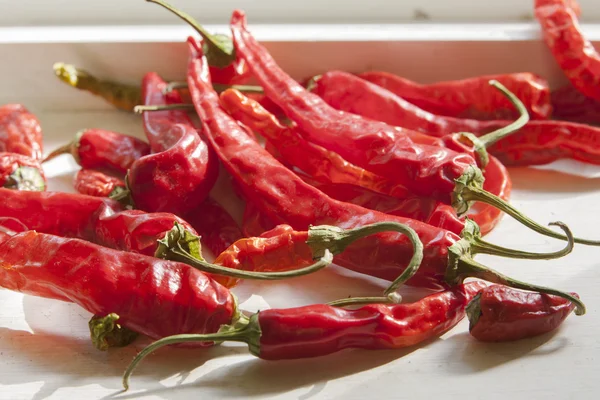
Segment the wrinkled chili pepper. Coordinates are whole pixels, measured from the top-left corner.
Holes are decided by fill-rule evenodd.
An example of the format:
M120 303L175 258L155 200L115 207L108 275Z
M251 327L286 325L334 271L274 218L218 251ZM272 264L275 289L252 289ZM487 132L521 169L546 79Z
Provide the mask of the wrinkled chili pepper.
M532 119L548 119L552 110L550 102L550 92L547 81L532 73L516 73L510 74L481 76L452 81L437 82L429 84L420 84L410 80L387 72L377 71L370 71L359 74L361 78L380 86L422 109L434 114L444 116L482 120L496 120L517 119L519 114L505 97L489 86L488 82L493 79L499 82L518 97L525 105L529 114Z
M579 25L577 11L577 2L573 0L535 0L535 15L540 24L545 41L561 69L574 87L586 96L600 102L600 55L594 48L593 44L584 37Z
M450 232L413 220L384 214L358 206L334 200L304 182L291 171L277 161L239 126L236 121L221 108L218 96L212 88L200 44L189 37L190 58L188 66L188 83L194 104L202 122L204 131L223 164L249 201L276 223L287 223L295 229L301 230L313 224L333 225L343 229L349 229L376 222L391 221L407 225L416 231L424 246L424 259L418 271L407 283L412 285L438 289L457 283L468 276L476 276L517 287L530 289L534 286L512 280L473 261L470 256L480 251L517 257L540 257L530 253L517 255L515 251L486 244L482 241L474 223L470 222L463 239ZM412 245L404 238L392 233L373 235L359 240L335 258L337 264L356 271L390 280L394 279L403 272L412 253ZM562 229L569 235L568 229L563 224ZM535 288L543 293L548 289ZM570 295L563 293L570 300ZM570 239L569 248L573 244Z
M436 116L427 112L386 90L350 74L333 70L315 80L314 89L327 103L337 109L406 128L419 130L437 136L450 135L445 138L445 145L456 150L469 152L468 146L461 149L461 138L451 134L455 132L468 132L481 135L497 130L508 124L508 121L479 121ZM570 158L589 163L600 164L599 128L571 123L555 121L530 121L517 132L498 141L489 148L489 152L497 157L505 164L511 166L542 165L563 158Z
M101 129L86 129L77 133L75 138L72 142L53 151L45 158L44 162L48 161L63 154L71 154L77 163L84 169L92 169L119 174L125 174L134 162L140 158L150 153L150 148L147 143L135 137Z
M551 96L553 107L553 118L555 119L594 125L600 125L600 102L586 96L571 85L567 85L551 92Z
M472 336L481 341L492 342L510 341L537 336L552 331L560 326L567 317L575 308L574 304L563 298L546 294L516 290L502 285L492 285L481 290L468 305L467 312L470 322L469 330Z
M160 340L148 346L137 355L125 372L123 379L124 388L128 388L131 374L140 361L155 350L166 345L178 343L226 341L234 341L246 343L252 355L267 360L291 359L322 356L349 348L374 349L397 349L416 345L428 339L439 336L453 328L464 318L465 308L469 301L484 285L480 282L471 282L442 292L430 295L414 303L404 304L370 304L354 310L347 310L323 304L286 309L275 309L263 310L249 317L246 323L221 333L205 335L178 335Z
M319 97L307 91L280 68L265 48L260 45L247 30L243 11L235 10L232 16L231 23L234 40L239 56L245 58L255 77L260 83L267 95L285 111L287 116L294 120L307 139L337 153L350 162L403 185L417 195L432 197L454 207L460 217L464 215L475 200L488 203L500 209L534 231L550 237L566 240L566 236L557 233L535 222L522 214L508 203L482 189L484 178L473 157L444 148L416 144L400 130L381 122L367 119L332 108ZM486 137L492 141L510 133L528 121L525 113L521 118L512 125L504 127ZM459 145L463 137L470 141L482 160L486 149L476 143L481 140L466 134L451 135ZM600 241L593 241L576 238L577 244L600 245ZM518 105L518 100L511 95L511 101Z
M144 114L145 131L155 153L141 158L132 164L126 179L132 202L136 208L152 212L171 212L177 214L184 214L197 207L206 199L218 176L218 160L202 139L185 112L178 110L169 110ZM152 106L181 103L181 98L177 92L163 93L166 84L156 73L148 73L144 78L142 88L144 103Z
M44 191L47 185L45 176L42 167L38 161L26 156L14 153L10 153L0 152L0 187L11 189L31 191Z
M261 236L265 232L272 229L277 225L272 220L258 210L258 208L251 202L246 202L242 222L242 229L243 233L246 237Z
M41 160L43 151L41 126L37 118L31 113L21 104L8 104L0 106L0 152L15 153L29 157L35 160Z
M76 174L74 178L73 184L76 191L81 194L98 197L107 197L116 196L126 189L124 181L116 177L108 175L99 171L87 169L80 169Z

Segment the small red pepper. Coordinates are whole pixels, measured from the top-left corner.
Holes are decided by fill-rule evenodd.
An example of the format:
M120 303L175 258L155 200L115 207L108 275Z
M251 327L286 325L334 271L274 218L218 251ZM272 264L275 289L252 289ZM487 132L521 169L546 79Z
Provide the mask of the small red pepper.
M576 0L535 0L535 15L540 24L545 41L558 64L573 86L586 96L600 102L600 55L594 48L593 44L585 38L580 28L578 20L578 8Z
M600 125L600 102L586 96L571 85L567 85L551 92L551 96L553 108L553 118L555 119L593 125Z
M548 294L521 291L501 285L492 285L481 290L473 299L467 308L467 312L470 322L469 330L472 336L481 341L490 342L497 342L512 341L536 336L553 331L560 325L575 308L575 304L561 297ZM573 292L573 296L578 296Z
M14 153L10 153L0 152L0 187L11 189L31 191L44 191L46 188L46 179L42 167L38 161L26 156Z
M34 160L41 160L43 151L42 142L42 132L39 120L21 104L7 104L0 107L0 152L6 152L20 154L31 158Z
M397 349L416 345L424 341L441 335L455 326L464 318L465 308L469 301L484 285L480 282L471 282L452 289L430 295L414 303L404 304L370 304L354 310L347 310L323 304L286 309L274 309L264 310L252 315L246 323L213 335L178 335L160 340L148 346L138 354L126 370L123 379L124 388L128 388L130 376L138 363L148 355L164 345L210 341L234 341L247 343L251 354L264 360L276 360L315 357L334 353L348 348L375 349Z
M44 160L44 162L48 161L63 154L71 154L77 163L84 169L93 169L116 174L125 174L134 162L145 155L149 154L150 150L148 144L138 138L106 130L98 129L85 129L76 134L75 138L72 142L53 151Z
M517 96L525 105L529 114L532 119L548 119L552 110L550 102L550 92L547 81L532 73L519 73L481 76L452 81L437 82L429 84L420 84L410 80L387 72L375 71L370 71L357 75L361 78L384 88L422 109L436 115L460 118L483 120L511 120L519 118L519 114L508 100L500 93L489 85L489 80L496 80Z
M123 180L113 176L111 176L99 171L87 169L80 169L75 175L73 183L75 190L81 194L98 197L107 197L116 196L127 189Z

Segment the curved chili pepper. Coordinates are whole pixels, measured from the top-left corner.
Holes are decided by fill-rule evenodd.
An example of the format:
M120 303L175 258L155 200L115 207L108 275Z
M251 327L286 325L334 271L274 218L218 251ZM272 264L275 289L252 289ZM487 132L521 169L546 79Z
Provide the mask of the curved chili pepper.
M235 323L238 313L234 299L228 290L201 272L185 264L107 248L81 240L28 231L6 239L0 245L0 287L28 294L75 303L93 314L106 315L112 313L119 314L119 323L130 329L156 339L178 333L213 333L218 331L221 325Z
M80 169L75 175L73 183L75 190L81 194L98 197L107 197L116 196L127 189L123 180L116 177L105 174L99 171L86 169Z
M218 176L218 160L199 135L188 116L178 109L153 113L145 113L144 120L145 130L154 151L159 152L141 158L132 164L126 180L133 204L144 211L158 212L164 211L178 214L184 214L197 207L206 199ZM143 79L143 96L145 104L155 106L182 102L180 97L176 92L162 93L167 84L155 73L148 73Z
M600 55L594 48L593 44L585 38L580 29L577 12L577 2L573 0L535 0L535 15L540 24L545 41L560 67L575 88L588 97L600 101Z
M44 159L44 163L63 154L71 154L77 163L84 169L94 169L102 171L111 172L115 174L125 174L134 162L140 158L150 153L150 148L147 143L135 137L101 129L86 129L77 133L75 138L72 142L53 151Z
M266 94L283 109L290 118L295 121L307 139L339 154L345 159L372 172L400 183L417 195L431 197L454 207L460 217L464 215L474 201L482 201L500 209L534 231L550 237L567 240L566 236L557 233L535 222L522 214L508 203L482 189L484 178L473 157L443 148L416 144L400 131L387 124L336 110L329 106L318 96L308 92L281 69L264 47L259 44L247 30L243 11L235 10L232 16L231 23L234 40L239 55L247 60L253 73L264 89ZM492 141L511 132L524 124L528 118L525 114L515 123L487 136ZM480 155L486 150L477 144L477 140L466 135ZM576 238L577 243L600 246L600 241L593 241ZM511 100L517 104L519 100L512 96Z
M469 132L479 136L500 129L508 124L508 121L480 121L437 116L427 112L386 90L350 74L334 71L325 74L315 80L314 89L327 103L337 109L406 128L419 130L437 136L449 135L444 138L445 146L474 155L472 146L461 144L462 137L450 134L457 132ZM517 132L500 140L489 148L489 152L497 157L505 164L511 166L541 165L563 158L570 158L589 163L600 164L599 128L571 123L552 121L530 121Z
M205 59L199 43L189 38L190 57L188 68L188 83L194 104L203 124L204 131L225 167L235 180L247 199L256 205L259 210L277 223L286 223L297 229L301 230L313 224L335 225L345 230L373 223L388 221L407 225L416 231L424 246L424 259L417 273L407 283L412 285L439 289L459 282L467 276L478 276L501 283L511 282L512 286L523 288L533 286L512 280L473 261L470 256L480 251L494 253L500 249L497 245L491 251L480 239L475 229L463 233L467 237L461 240L453 233L413 220L392 216L334 200L304 182L292 172L278 162L240 127L235 120L221 108L218 96L211 87ZM370 275L392 280L405 270L408 260L412 255L412 246L405 238L393 233L371 235L356 242L336 257L336 263L347 268ZM516 255L512 250L502 249L503 255ZM547 289L535 288L540 291L548 292Z
M554 119L563 120L579 123L595 125L600 125L600 102L586 96L571 85L567 85L551 92L551 99L553 107L553 113L552 115Z
M471 282L446 291L430 295L414 303L406 304L370 304L355 310L346 310L322 304L286 309L276 309L264 310L251 316L247 322L236 328L212 335L178 335L160 340L148 346L138 354L127 369L123 377L123 386L128 389L131 374L140 361L157 349L166 345L178 343L191 343L209 341L236 341L248 344L250 353L262 359L269 360L294 359L327 355L348 348L375 349L397 349L416 345L428 339L439 336L457 325L464 317L466 304L483 286L481 282Z
M492 285L481 290L468 305L467 312L470 322L469 330L472 336L481 341L492 342L500 342L517 340L537 336L552 331L560 326L560 325L575 308L574 304L563 298L546 294L516 290L502 285Z
M6 152L20 154L31 158L34 160L41 160L43 151L41 126L37 118L31 113L22 104L9 104L0 106L0 152Z
M525 105L529 114L532 119L548 119L552 111L550 100L550 91L547 81L532 73L519 73L481 76L452 81L439 82L428 84L420 84L405 78L387 72L377 71L370 71L357 75L361 78L384 88L420 108L436 115L460 118L483 120L510 120L519 118L519 114L508 100L497 91L490 87L488 81L493 80L498 81L519 98Z
M42 167L38 161L26 156L14 153L10 153L0 152L0 187L11 189L31 191L44 191L46 188L46 179Z

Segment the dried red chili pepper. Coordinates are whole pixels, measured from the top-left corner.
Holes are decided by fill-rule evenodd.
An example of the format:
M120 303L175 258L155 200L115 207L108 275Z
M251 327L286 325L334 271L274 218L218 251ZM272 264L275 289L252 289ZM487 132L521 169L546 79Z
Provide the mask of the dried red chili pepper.
M38 161L26 156L14 153L8 153L0 152L0 187L11 189L31 191L44 191L46 188L46 180L43 169Z
M44 159L44 163L63 154L71 154L77 163L84 169L93 169L120 174L125 174L134 162L145 155L149 154L150 150L148 144L138 138L106 130L98 129L86 129L77 133L75 138L72 142L53 151Z
M536 336L552 331L557 328L575 308L575 304L561 297L538 293L521 291L500 285L493 285L483 289L475 296L466 309L470 322L469 330L472 336L481 341L494 342L512 341Z
M413 220L392 216L334 200L304 182L292 172L278 162L254 140L221 108L218 96L211 86L206 64L199 44L190 37L190 59L188 67L188 82L193 101L204 127L204 131L223 164L235 180L247 199L276 223L286 223L299 230L314 224L334 225L344 229L349 229L376 222L391 221L407 225L416 231L424 246L424 260L416 275L407 282L412 285L439 289L458 282L468 276L480 276L505 284L510 281L512 286L531 289L533 286L514 281L473 261L471 255L481 251L518 257L540 257L530 253L517 256L516 252L494 246L493 250L482 241L472 222L463 234L466 239L460 239L450 232ZM392 280L404 270L412 251L412 245L404 238L392 233L386 233L363 238L347 248L336 259L337 264L359 272ZM571 234L563 224L566 233ZM568 247L572 247L571 240Z
M600 125L600 102L586 96L571 85L567 85L551 92L551 97L553 108L553 118L555 119L594 125Z
M127 189L123 180L116 177L105 174L99 171L86 169L81 169L76 174L73 182L75 190L81 194L98 197L106 197L117 196Z
M484 179L473 157L443 148L416 144L399 130L387 124L333 109L318 96L308 92L281 69L264 47L259 44L246 29L245 13L235 10L231 22L233 37L239 55L246 59L255 77L260 83L267 95L285 111L287 116L296 122L307 139L339 154L345 159L372 172L400 183L417 195L432 197L454 207L460 217L464 215L474 201L481 201L497 207L529 228L547 236L566 241L566 237L536 223L522 214L509 204L482 189ZM502 129L488 139L500 137L518 128L528 120L524 114L514 125ZM577 243L600 246L600 242L576 238ZM473 147L481 153L484 149L476 143L478 139L473 139ZM513 103L519 101L512 96Z
M273 229L276 225L273 221L259 211L257 207L251 202L246 202L243 216L242 227L243 234L247 237L260 236L265 232Z
M21 104L8 104L0 106L0 152L6 152L20 154L31 158L34 160L41 160L43 149L42 142L42 132L39 120Z
M600 101L600 55L594 48L593 44L583 36L578 21L577 8L572 8L577 6L577 2L573 0L535 0L535 15L540 24L545 41L558 64L573 86L588 97Z
M532 119L548 119L552 110L550 102L550 92L547 81L532 73L519 73L481 76L452 81L437 82L429 84L420 84L405 78L387 72L377 71L371 71L358 74L359 77L388 90L420 108L436 115L481 120L496 120L517 119L519 114L508 100L497 91L490 87L488 82L495 79L517 96L525 105L529 114Z
M181 343L190 343L210 341L236 341L248 344L250 353L257 357L267 360L293 359L327 355L348 348L375 349L393 349L414 346L428 339L439 336L457 325L464 317L466 304L484 285L480 282L471 282L443 292L430 295L414 303L406 304L370 304L354 310L346 310L323 304L286 309L274 309L264 310L250 316L248 320L220 333L205 335L178 335L160 340L148 346L139 353L128 367L123 377L123 385L127 389L129 385L129 378L139 362L149 354L166 345Z

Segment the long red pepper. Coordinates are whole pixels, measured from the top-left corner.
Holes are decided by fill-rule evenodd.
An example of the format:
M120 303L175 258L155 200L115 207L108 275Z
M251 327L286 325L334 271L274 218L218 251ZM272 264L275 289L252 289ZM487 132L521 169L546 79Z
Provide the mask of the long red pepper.
M42 131L38 119L21 104L9 104L0 106L0 152L6 152L20 154L31 158L34 160L41 160L43 151L42 142Z
M532 292L526 292L499 285L492 285L481 290L473 299L467 308L467 312L470 322L469 330L472 336L479 340L489 342L499 342L517 340L532 337L546 333L558 328L575 307L573 303L561 297Z
M481 121L437 116L423 110L390 92L380 87L348 73L336 71L331 71L316 79L313 90L334 108L408 129L413 129L437 136L450 135L445 138L446 145L459 150L461 145L455 141L455 132L469 132L479 136L497 130L508 124L510 121ZM578 124L555 121L530 121L517 132L491 145L489 151L507 165L513 166L536 165L545 164L563 158L571 158L594 164L600 164L599 128ZM469 151L467 146L462 151Z
M552 91L551 97L553 108L553 118L555 119L594 125L600 125L600 101L587 97L570 84Z
M119 174L125 174L134 162L145 155L149 154L150 150L148 144L137 138L127 135L106 130L98 129L85 129L76 134L75 138L72 142L53 151L45 158L44 162L48 161L63 154L71 154L77 163L84 169L92 169Z
M128 367L123 377L124 388L128 388L131 374L140 361L149 354L166 345L180 343L191 343L209 341L234 341L246 343L251 354L262 359L269 360L291 359L322 356L349 348L374 349L397 349L416 345L428 339L439 336L454 327L464 318L466 306L470 300L484 285L480 282L471 282L446 291L430 295L414 303L406 304L370 304L354 310L347 310L323 304L286 309L276 309L264 310L252 315L247 322L234 329L211 335L177 335L157 341L140 352Z
M126 186L123 180L113 176L111 176L99 171L88 169L80 169L74 176L73 184L76 191L81 194L98 197L109 197L119 195L121 192L126 190Z
M499 208L528 227L544 235L565 240L566 236L557 233L537 223L523 215L506 202L482 190L483 177L473 157L442 148L416 144L399 130L389 125L333 109L317 96L308 92L281 69L264 47L259 44L246 29L245 14L237 9L232 16L231 23L234 40L239 55L246 59L254 75L270 98L284 110L287 116L294 120L308 139L338 153L348 161L404 185L416 194L435 198L454 207L460 216L466 213L473 201L482 201ZM512 127L504 128L497 132L499 138L527 121L525 116ZM576 243L600 245L599 241L590 241L577 238Z
M588 97L600 101L600 55L594 48L591 42L585 38L578 23L577 2L573 0L535 0L535 15L540 24L545 41L557 62L573 86Z
M29 157L14 153L10 153L0 152L0 187L19 190L38 191L44 191L46 188L46 180L43 169L39 162Z
M202 55L201 45L191 38L189 38L190 58L188 69L188 83L194 104L203 124L204 131L225 167L233 177L247 199L255 204L260 211L276 222L287 223L296 229L302 229L313 224L333 225L346 229L363 226L375 222L392 221L407 225L415 230L424 246L424 259L418 271L407 283L412 285L439 289L459 282L467 276L483 276L489 280L529 289L535 286L517 282L475 263L469 256L479 251L516 256L515 252L495 246L493 250L481 241L475 228L465 233L466 239L461 240L450 232L416 221L388 215L331 199L321 192L305 183L292 172L278 162L237 124L220 106L218 96L211 87L205 59ZM361 239L347 248L336 259L336 263L353 270L393 281L405 269L413 247L406 239L393 233L382 233ZM540 291L549 292L547 288L535 288ZM571 299L569 294L561 294Z
M550 90L546 81L537 75L530 73L519 73L481 76L452 81L437 82L429 84L420 84L410 80L387 72L377 71L370 71L357 75L364 79L388 90L420 108L436 115L483 120L510 120L519 118L519 114L508 100L500 93L487 83L491 80L496 80L517 96L525 105L529 114L532 119L548 119L552 110L550 102Z

